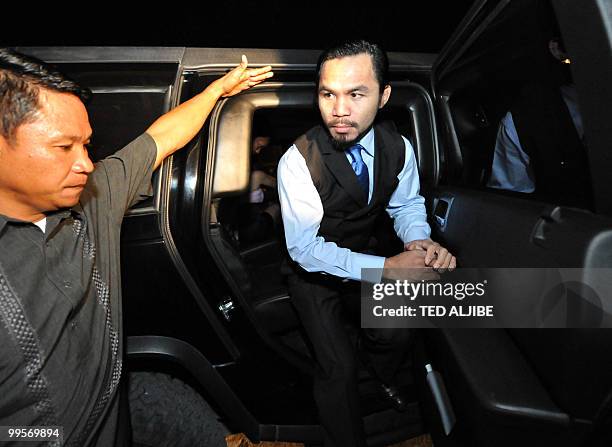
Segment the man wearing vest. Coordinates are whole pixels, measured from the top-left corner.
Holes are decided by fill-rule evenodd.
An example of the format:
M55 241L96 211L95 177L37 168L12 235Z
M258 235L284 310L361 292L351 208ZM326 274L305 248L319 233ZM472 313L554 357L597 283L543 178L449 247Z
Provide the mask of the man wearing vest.
M363 41L349 42L325 51L319 58L317 96L323 123L302 135L281 159L278 169L278 188L288 251L293 261L293 273L289 278L290 294L313 348L317 363L314 382L314 395L326 436L326 445L345 446L366 446L366 441L360 409L357 382L358 355L380 384L381 394L399 410L405 409L406 403L393 384L395 374L401 364L408 344L409 332L405 329L363 329L355 343L344 323L347 310L359 308L359 283L363 268L378 269L385 278L393 276L395 269L416 268L442 270L455 268L456 260L448 251L430 239L423 198L419 194L419 179L413 150L409 142L393 129L374 123L377 111L387 103L392 90L386 81L388 63L385 53L376 45ZM405 245L405 251L393 257L376 256L375 232L378 219L386 211L394 221L395 231Z

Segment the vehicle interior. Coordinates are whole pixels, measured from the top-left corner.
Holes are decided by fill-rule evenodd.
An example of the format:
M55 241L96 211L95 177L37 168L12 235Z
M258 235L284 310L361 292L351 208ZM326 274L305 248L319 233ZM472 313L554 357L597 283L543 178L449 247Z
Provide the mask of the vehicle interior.
M432 218L433 237L458 255L460 266L509 268L586 267L610 268L609 241L610 219L592 213L593 207L567 208L520 193L487 188L499 122L523 85L535 78L547 82L552 75L546 41L558 27L554 11L548 2L538 2L535 8L528 1L476 3L460 34L451 42L434 67L433 82L439 132L436 136L431 101L418 84L396 86L387 115L413 144L419 163L422 187ZM406 387L423 413L423 428L414 416L412 430L430 430L436 445L579 445L603 439L603 427L609 421L612 392L612 363L606 353L612 345L612 335L606 330L573 328L563 329L509 329L493 330L459 330L445 329L420 331L414 359L406 365ZM264 337L279 353L306 372L312 365L306 341L302 335L283 280L283 263L286 257L281 234L256 246L242 247L230 223L211 213L210 237L235 293ZM262 118L274 124L274 142L287 149L295 137L317 120L307 88L285 96L288 85L278 87L276 101L265 101L266 91L256 91L221 106L219 128L224 144L228 143L225 131L241 136L233 150L241 150L241 165L247 156L252 122ZM441 409L434 401L425 379L425 364L431 364L443 377L457 421L450 434L444 434L440 421ZM252 119L239 124L231 108L254 111ZM213 190L212 195L217 204L225 201L223 189ZM223 114L232 115L231 127L224 129ZM364 398L367 402L367 375L363 376ZM378 407L365 405L371 418ZM447 204L442 211L434 205L442 200ZM242 101L252 102L250 107L233 104Z

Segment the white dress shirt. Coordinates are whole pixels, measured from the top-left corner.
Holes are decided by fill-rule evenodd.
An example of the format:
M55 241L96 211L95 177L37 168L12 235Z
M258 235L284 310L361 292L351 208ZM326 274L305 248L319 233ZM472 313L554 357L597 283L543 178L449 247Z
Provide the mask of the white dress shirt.
M491 176L487 183L488 187L526 193L531 193L535 191L535 182L533 170L530 164L530 157L522 148L511 112L507 112L499 126L495 145ZM572 85L565 85L560 87L562 97L567 107L580 139L583 139L584 133L582 118L578 106L576 88Z
M340 247L335 242L327 242L322 236L317 236L323 216L323 206L305 161L305 160L294 144L282 157L278 166L278 189L287 246L289 254L301 267L310 272L323 272L344 278L362 280L361 268L379 269L378 280L384 266L385 258L356 252ZM386 210L394 222L395 231L401 240L406 243L419 239L429 239L430 233L423 197L419 195L419 178L413 148L408 140L402 136L406 149L404 166L398 176L399 183L392 195ZM361 152L369 174L369 192L368 201L371 201L374 184L374 163L375 151L374 130L372 129L359 142L364 148ZM347 162L350 163L350 155L347 154Z

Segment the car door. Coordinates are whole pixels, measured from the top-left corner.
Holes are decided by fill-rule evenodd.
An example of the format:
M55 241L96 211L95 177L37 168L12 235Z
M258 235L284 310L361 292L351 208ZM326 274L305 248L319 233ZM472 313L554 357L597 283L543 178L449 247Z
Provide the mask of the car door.
M456 254L460 268L530 268L533 275L548 268L577 268L582 282L587 284L594 269L606 269L612 266L612 228L609 172L612 166L609 148L612 137L604 113L612 106L610 43L610 1L580 1L580 7L568 1L477 0L442 52L432 70L432 87L437 115L441 165L434 187L423 190L432 218L432 236ZM428 411L436 445L599 445L609 436L610 404L612 397L612 333L608 330L583 327L563 329L445 329L425 331L417 367L423 372L424 406ZM487 187L501 123L528 82L548 82L548 42L553 37L564 39L572 87L577 91L588 170L590 198L571 207L563 205L564 197L548 197ZM441 375L448 391L449 405L436 405L424 381L425 364L431 364ZM438 415L453 408L458 420L450 432L445 434ZM521 276L515 279L516 296L539 299L520 284ZM609 310L610 287L597 290L601 304ZM567 295L569 290L562 287L557 292ZM558 168L550 165L539 172ZM572 182L574 176L562 180Z

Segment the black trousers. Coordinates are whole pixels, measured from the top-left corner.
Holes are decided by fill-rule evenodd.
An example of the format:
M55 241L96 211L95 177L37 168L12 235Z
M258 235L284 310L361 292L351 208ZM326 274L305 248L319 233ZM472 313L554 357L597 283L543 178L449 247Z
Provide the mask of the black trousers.
M359 328L360 294L360 283L354 281L343 282L336 277L300 271L289 276L289 288L292 300L312 346L317 364L314 380L314 397L318 407L320 421L326 432L326 446L347 447L366 447L366 440L359 403L358 384L358 370L359 360L363 360L377 379L387 384L391 383L404 357L409 343L410 331L402 328L360 329L360 354L346 323L356 322L353 327Z

